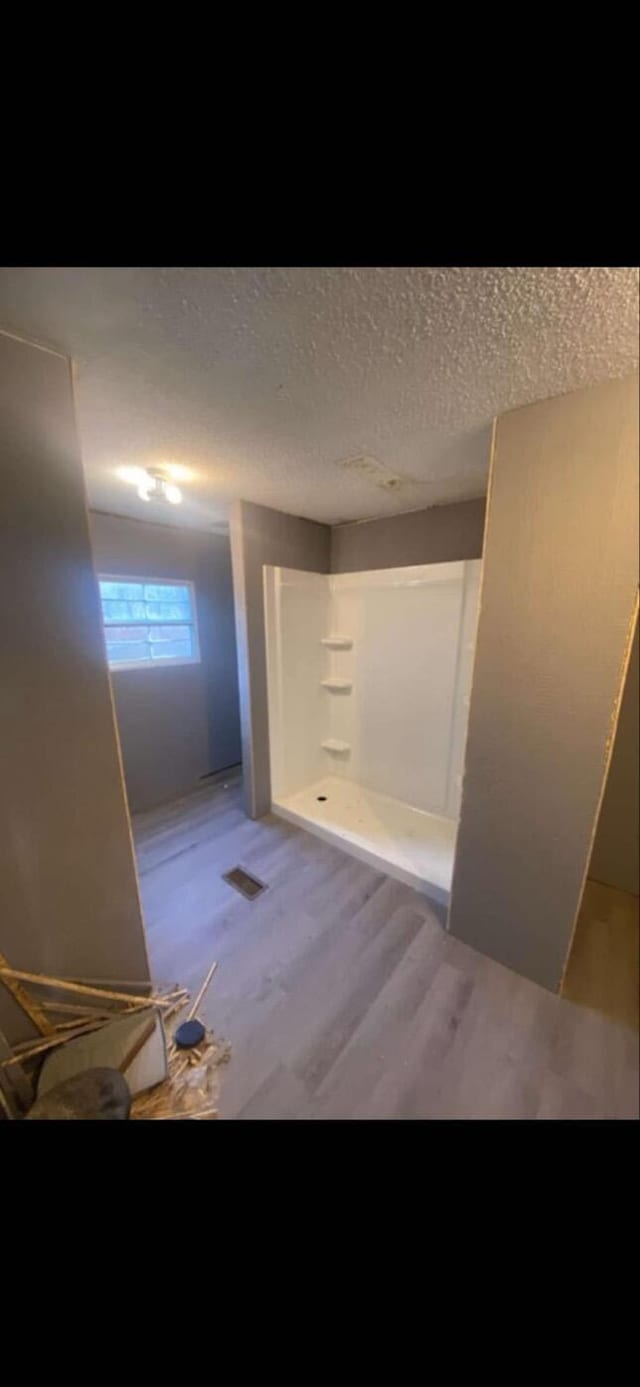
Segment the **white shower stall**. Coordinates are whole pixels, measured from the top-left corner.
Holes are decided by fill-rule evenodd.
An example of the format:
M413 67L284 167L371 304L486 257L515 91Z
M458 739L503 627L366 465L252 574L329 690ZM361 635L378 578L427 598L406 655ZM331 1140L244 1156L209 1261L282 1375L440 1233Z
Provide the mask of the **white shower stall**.
M450 893L461 792L480 582L480 560L331 575L265 566L264 573L272 812L306 828L444 904Z

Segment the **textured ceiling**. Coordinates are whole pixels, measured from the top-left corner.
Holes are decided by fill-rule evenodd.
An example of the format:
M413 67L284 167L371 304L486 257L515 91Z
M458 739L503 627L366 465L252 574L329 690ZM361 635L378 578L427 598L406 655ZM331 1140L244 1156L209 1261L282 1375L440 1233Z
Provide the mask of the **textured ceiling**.
M327 522L382 515L480 495L485 491L490 423L496 413L632 371L638 360L638 273L635 269L399 268L277 269L15 268L0 270L0 327L61 349L75 358L78 416L90 501L95 508L200 527L225 520L230 499L240 497ZM146 505L116 473L118 467L164 463L180 464L191 472L183 505L168 512L156 503ZM356 455L369 455L409 480L391 493L333 464Z

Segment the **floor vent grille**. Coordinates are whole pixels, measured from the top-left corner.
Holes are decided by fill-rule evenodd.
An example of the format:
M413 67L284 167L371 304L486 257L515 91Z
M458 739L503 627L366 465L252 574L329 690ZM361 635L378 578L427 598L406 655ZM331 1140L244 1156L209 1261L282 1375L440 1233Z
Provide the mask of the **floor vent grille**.
M253 900L266 889L266 884L261 882L240 866L237 866L222 875L222 879L239 892L248 900Z

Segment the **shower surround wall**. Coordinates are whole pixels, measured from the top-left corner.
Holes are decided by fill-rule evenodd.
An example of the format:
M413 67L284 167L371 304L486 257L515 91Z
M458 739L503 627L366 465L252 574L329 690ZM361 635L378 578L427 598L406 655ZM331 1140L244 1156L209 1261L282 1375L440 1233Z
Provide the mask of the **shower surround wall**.
M237 648L245 810L250 817L257 818L268 812L271 800L269 770L269 738L267 704L263 585L263 565L268 564L287 564L308 571L328 573L330 566L330 528L326 526L245 501L237 501L231 505L230 530Z
M481 562L470 561L324 576L282 568L264 567L272 792L273 810L316 831L442 901L448 899L460 798Z

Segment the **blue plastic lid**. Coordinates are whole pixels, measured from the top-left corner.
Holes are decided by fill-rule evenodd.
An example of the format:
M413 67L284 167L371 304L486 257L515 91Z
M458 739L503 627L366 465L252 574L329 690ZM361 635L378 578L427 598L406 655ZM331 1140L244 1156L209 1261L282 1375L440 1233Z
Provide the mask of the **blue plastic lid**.
M205 1027L202 1022L194 1018L195 1019L185 1021L179 1025L174 1034L174 1038L176 1045L180 1048L190 1048L201 1042L205 1037L206 1032Z

